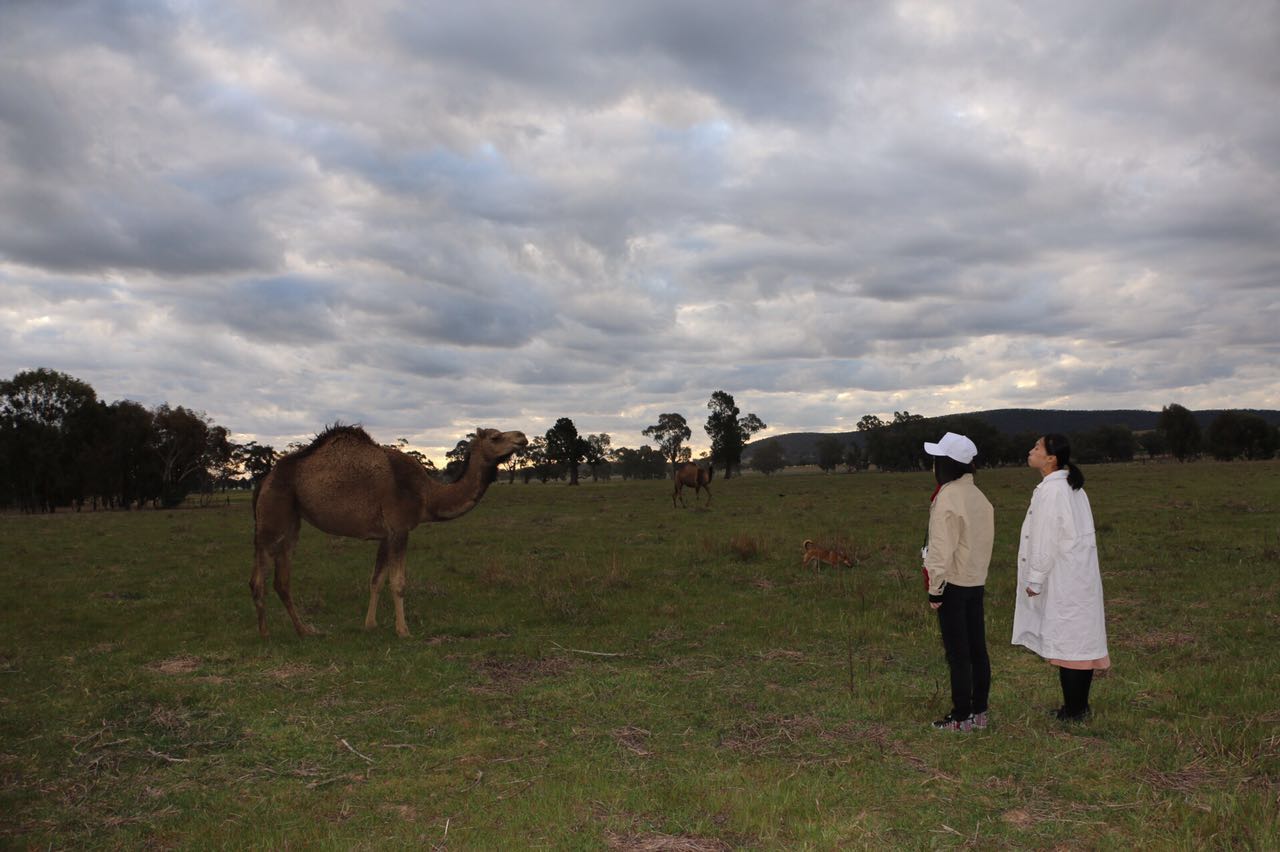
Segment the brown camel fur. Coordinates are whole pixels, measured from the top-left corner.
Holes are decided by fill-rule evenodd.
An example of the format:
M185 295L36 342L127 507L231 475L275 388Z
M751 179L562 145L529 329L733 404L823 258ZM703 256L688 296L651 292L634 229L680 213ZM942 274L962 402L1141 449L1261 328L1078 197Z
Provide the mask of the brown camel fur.
M447 485L432 478L423 464L395 449L379 445L359 427L335 424L317 436L309 446L281 458L263 479L254 495L255 551L250 586L257 613L259 634L266 638L265 577L269 560L274 561L274 587L300 636L317 632L299 619L290 595L291 560L303 519L325 533L380 542L370 582L370 597L365 629L375 627L379 592L389 573L395 608L397 634L409 636L404 614L405 558L409 534L419 523L451 520L475 507L495 477L497 466L528 443L524 433L478 429L459 480Z
M714 475L714 465L705 470L692 462L683 462L675 468L675 485L672 499L674 508L676 504L676 498L679 497L681 506L686 506L683 494L683 487L695 487L695 506L697 505L698 497L704 489L707 494L707 504L708 508L712 499L709 484Z

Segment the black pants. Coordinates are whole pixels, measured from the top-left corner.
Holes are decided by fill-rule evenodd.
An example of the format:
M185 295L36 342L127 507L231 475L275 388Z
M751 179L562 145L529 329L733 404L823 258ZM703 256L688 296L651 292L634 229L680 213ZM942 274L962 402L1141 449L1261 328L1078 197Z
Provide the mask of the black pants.
M991 679L990 664L985 637L984 586L966 587L948 584L944 588L942 606L937 610L943 643L949 668L953 707L952 712L956 718L964 718L974 713L987 711Z

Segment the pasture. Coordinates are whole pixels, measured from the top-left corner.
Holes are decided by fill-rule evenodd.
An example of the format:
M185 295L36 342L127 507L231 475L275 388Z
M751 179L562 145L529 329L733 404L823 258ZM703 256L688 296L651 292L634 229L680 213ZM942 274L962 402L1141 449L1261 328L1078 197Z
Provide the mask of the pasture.
M1280 842L1280 462L1204 463L1086 467L1099 533L1113 671L1093 686L1094 721L1067 728L1043 715L1059 701L1056 670L1009 642L1018 529L1038 475L1025 468L980 471L978 481L997 509L997 539L986 607L994 676L991 729L961 736L927 727L948 709L946 671L935 620L924 599L918 557L933 480L926 474L784 475L713 481L711 509L671 509L671 482L495 485L470 515L412 533L406 603L411 638L397 639L387 594L374 632L362 627L375 544L325 536L304 525L292 585L302 616L326 635L299 639L273 593L267 599L271 637L259 640L249 591L252 521L246 496L214 509L0 517L0 845L11 847L498 848L1275 848ZM843 543L857 558L853 569L802 570L800 542Z

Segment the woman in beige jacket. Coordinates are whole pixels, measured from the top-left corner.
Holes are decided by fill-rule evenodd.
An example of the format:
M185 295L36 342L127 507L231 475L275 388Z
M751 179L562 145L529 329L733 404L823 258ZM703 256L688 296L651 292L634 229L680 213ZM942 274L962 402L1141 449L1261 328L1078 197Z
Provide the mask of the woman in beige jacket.
M925 451L934 457L935 478L939 485L931 505L927 546L922 555L931 606L936 609L950 673L952 709L945 717L933 723L934 729L964 731L987 727L991 671L985 636L984 594L994 537L994 516L991 504L974 483L976 445L966 436L948 432L937 444L925 442Z

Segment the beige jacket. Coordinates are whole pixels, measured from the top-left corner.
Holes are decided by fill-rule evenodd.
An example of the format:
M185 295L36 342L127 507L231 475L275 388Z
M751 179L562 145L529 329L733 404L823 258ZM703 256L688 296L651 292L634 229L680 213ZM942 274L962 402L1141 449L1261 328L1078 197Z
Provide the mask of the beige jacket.
M991 504L975 484L972 474L966 474L959 479L943 485L934 499L930 513L928 545L924 557L924 567L928 575L928 591L931 596L941 595L944 582L966 587L985 585L993 547L994 533L994 513Z

